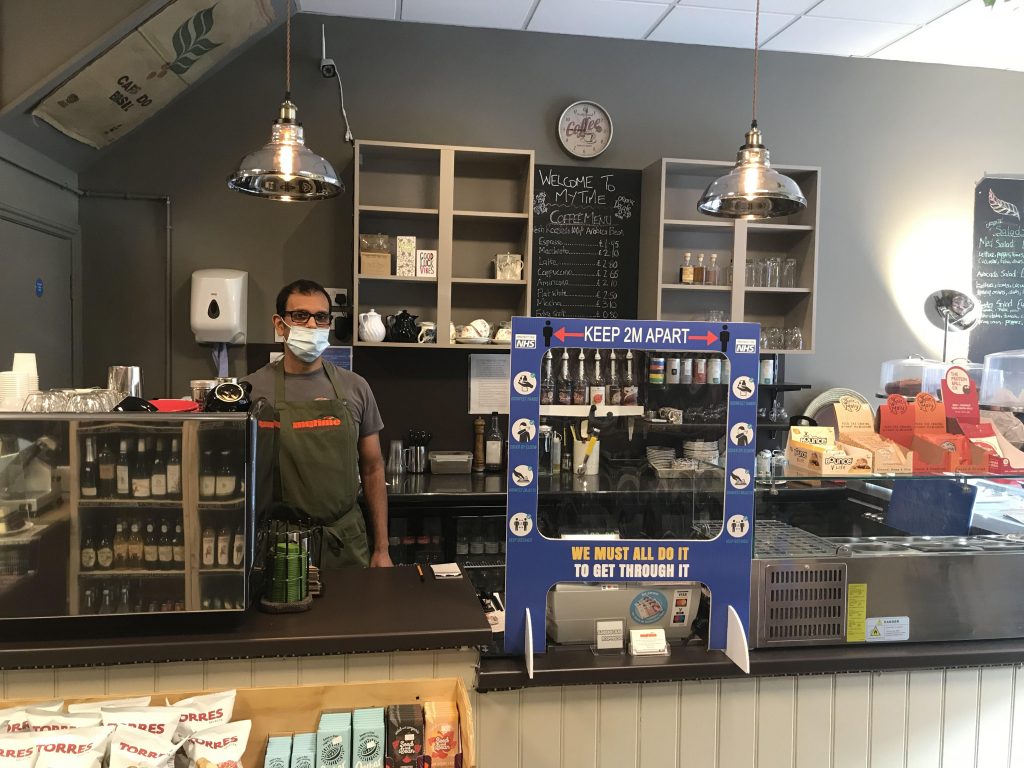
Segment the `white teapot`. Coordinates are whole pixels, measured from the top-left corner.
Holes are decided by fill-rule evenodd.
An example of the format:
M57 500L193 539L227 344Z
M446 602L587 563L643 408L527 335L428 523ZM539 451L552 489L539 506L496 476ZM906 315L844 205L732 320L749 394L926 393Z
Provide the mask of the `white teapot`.
M380 342L384 340L386 335L386 330L382 318L372 307L368 312L359 314L358 329L359 340L373 342Z

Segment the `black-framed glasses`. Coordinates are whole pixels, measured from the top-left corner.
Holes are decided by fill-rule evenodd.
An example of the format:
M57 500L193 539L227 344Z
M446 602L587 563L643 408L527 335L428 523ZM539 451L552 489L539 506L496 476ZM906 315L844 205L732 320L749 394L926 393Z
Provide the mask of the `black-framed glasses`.
M293 311L286 311L282 314L291 317L292 321L299 325L306 325L311 316L318 327L330 327L331 317L330 312L319 312L311 313L305 310L295 310Z

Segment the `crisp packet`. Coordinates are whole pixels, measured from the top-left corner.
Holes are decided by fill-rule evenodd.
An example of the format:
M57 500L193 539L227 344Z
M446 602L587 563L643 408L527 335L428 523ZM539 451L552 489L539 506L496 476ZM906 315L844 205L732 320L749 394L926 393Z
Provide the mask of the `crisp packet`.
M91 728L83 728L32 734L36 738L37 758L34 768L101 768L114 726L99 726Z
M175 740L175 735L185 710L178 707L156 707L128 707L102 708L101 713L104 725L129 726L161 738L168 743Z
M37 752L36 735L28 732L20 733L0 733L0 764L6 768L32 768L36 761Z
M173 704L175 708L182 710L180 720L175 737L176 742L186 738L195 732L230 722L232 716L236 693L235 689L217 693L201 695L183 699Z
M94 727L102 724L98 713L89 713L67 714L59 712L30 708L25 710L30 730L35 731L68 730L73 728Z
M0 710L0 721L7 721L7 726L4 732L14 732L29 731L30 727L27 714L28 705L21 706ZM32 704L31 708L39 710L45 710L57 712L62 712L64 701L51 701L47 702Z
M185 751L189 758L189 768L242 768L241 760L246 748L252 721L244 720L209 728L195 733L185 742Z
M67 705L67 711L71 713L94 712L99 713L102 708L125 707L145 707L150 705L151 700L150 696L117 699L113 699L104 701L90 701L71 704Z
M424 703L425 730L424 735L424 753L430 756L432 768L455 768L455 756L459 751L459 713L455 703L446 701L436 702L429 701Z
M118 725L111 739L108 768L170 768L173 764L175 754L178 750L179 745L168 742L165 738L147 733L131 726L122 724Z

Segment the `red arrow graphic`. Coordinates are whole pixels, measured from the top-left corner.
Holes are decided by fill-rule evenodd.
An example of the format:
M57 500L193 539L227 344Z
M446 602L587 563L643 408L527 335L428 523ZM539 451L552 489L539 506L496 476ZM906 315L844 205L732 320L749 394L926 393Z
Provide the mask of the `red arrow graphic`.
M719 337L714 333L709 331L706 335L692 335L688 337L689 340L698 341L706 341L708 347L713 344L717 341Z
M583 333L573 332L567 332L563 326L556 331L552 334L561 342L564 343L566 337L582 337L585 335Z

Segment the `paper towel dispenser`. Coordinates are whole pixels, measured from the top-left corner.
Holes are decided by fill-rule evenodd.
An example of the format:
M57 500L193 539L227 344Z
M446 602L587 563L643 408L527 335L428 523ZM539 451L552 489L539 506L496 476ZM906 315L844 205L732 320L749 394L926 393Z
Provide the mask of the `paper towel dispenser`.
M191 283L191 327L198 343L217 343L242 344L246 343L247 321L247 272L229 269L206 269L193 272Z

